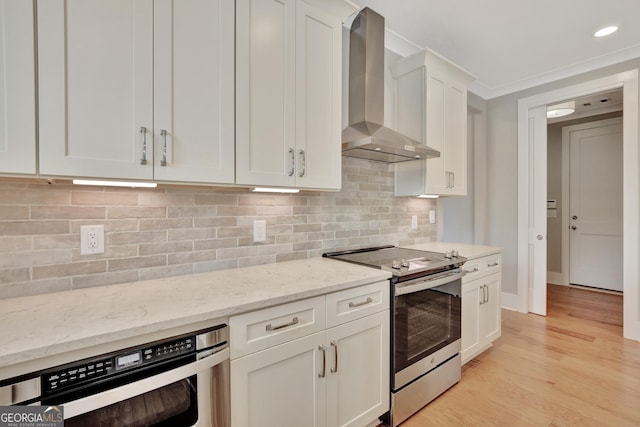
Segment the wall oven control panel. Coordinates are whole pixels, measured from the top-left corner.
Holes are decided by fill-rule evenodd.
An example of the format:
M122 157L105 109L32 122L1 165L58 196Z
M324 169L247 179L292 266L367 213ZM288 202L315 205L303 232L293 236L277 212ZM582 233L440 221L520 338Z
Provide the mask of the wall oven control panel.
M154 343L139 347L121 351L107 356L89 359L60 367L55 370L44 373L41 377L43 394L49 394L69 388L74 388L83 384L105 379L118 375L122 372L144 368L161 362L195 354L195 334L183 337Z

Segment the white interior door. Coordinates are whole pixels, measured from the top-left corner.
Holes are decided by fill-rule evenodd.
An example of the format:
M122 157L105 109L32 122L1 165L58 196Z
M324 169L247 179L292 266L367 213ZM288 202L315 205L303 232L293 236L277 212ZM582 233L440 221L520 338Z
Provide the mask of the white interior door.
M529 109L529 146L531 151L529 155L529 170L535 170L536 179L529 179L528 188L529 204L532 208L529 216L528 239L529 271L528 283L529 303L529 312L541 315L546 315L546 277L547 265L546 237L547 224L546 211L547 185L547 130L546 105ZM534 143L534 141L543 141L546 143Z
M595 127L571 132L570 139L570 283L619 291L623 291L623 240L622 236L623 224L622 210L623 206L623 138L622 119L612 122L608 121Z

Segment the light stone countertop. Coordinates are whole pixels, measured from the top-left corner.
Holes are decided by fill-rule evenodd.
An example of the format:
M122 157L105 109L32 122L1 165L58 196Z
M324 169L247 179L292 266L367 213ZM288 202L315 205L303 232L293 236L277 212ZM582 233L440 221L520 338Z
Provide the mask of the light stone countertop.
M226 321L226 317L239 313L381 281L391 277L388 272L323 258L314 258L244 268L92 288L49 294L0 300L0 380L76 360L79 354L87 357L118 349L107 347L112 343L145 335L151 336L160 332L218 319Z
M458 251L460 256L464 256L470 260L491 255L500 254L504 251L502 247L486 246L461 243L453 243L437 241L438 242L432 242L406 246L401 246L407 248L438 252L445 252L454 250Z

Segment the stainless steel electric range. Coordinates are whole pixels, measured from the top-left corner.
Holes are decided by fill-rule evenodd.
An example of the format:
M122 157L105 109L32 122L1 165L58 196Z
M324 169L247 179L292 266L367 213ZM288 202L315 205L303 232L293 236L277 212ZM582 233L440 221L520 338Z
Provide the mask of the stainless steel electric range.
M325 257L389 271L394 275L390 278L391 306L391 409L381 420L388 425L395 427L459 381L461 374L461 279L463 275L461 267L466 260L454 250L446 253L431 252L392 246L381 246L355 250L325 253Z

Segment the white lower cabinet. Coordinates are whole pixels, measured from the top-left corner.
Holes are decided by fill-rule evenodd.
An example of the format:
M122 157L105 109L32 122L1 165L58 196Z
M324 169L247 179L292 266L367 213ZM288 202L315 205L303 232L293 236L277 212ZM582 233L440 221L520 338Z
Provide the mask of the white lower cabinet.
M469 261L462 267L468 272L463 279L462 290L462 348L461 355L463 364L467 362L491 346L493 342L501 336L501 306L500 302L501 286L501 263L500 256L493 256Z
M356 318L333 327L298 338L290 339L297 328L309 328L311 323L296 315L302 310L298 302L232 317L230 321L232 354L231 369L231 414L233 426L288 427L308 426L312 427L365 426L370 424L389 409L389 315L388 282L360 288L363 292L350 298L344 306L351 310ZM233 351L235 335L239 341L259 341L270 335L279 336L284 342L259 351L241 355ZM336 309L330 306L333 302L344 303L345 298L331 298L340 292L326 296L326 309L329 314ZM274 323L269 319L286 320L286 323ZM347 296L353 295L353 289L345 291ZM331 324L335 319L331 320L329 315L326 323ZM254 326L259 324L264 326L258 330ZM318 297L309 301L317 302Z

